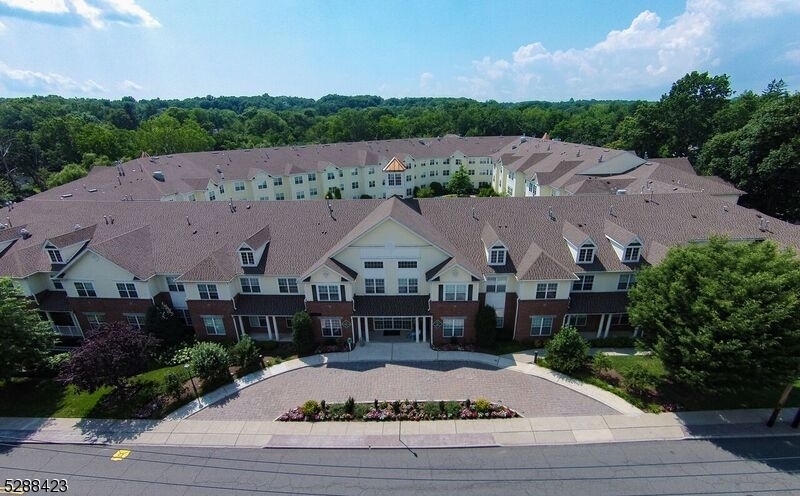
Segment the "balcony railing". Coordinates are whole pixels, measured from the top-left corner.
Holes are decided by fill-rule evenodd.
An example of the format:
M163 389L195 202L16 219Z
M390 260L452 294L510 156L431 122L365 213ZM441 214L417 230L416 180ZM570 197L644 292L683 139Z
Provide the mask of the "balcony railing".
M67 336L82 337L82 333L79 327L75 326L53 325L53 330L58 334L63 336Z

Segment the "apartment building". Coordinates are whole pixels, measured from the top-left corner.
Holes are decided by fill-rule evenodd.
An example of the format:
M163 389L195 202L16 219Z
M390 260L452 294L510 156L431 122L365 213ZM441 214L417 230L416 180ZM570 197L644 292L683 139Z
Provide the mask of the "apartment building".
M511 137L470 137L447 136L438 138L408 139L190 153L160 156L146 156L112 167L96 167L86 177L41 193L41 198L78 200L241 201L307 200L322 199L329 190L338 189L343 199L402 197L411 198L416 188L449 182L452 173L463 166L474 188L491 187L498 192L511 197L542 196L564 196L584 194L647 194L704 192L734 202L743 193L718 178L697 176L686 158L649 160L640 158L630 152L562 142L547 138Z
M800 244L800 228L706 194L601 195L513 198L388 199L285 202L233 201L215 202L101 201L31 199L7 208L0 236L0 271L36 302L43 315L62 336L82 337L84 331L103 322L121 320L140 327L149 306L160 301L172 306L200 338L236 340L246 335L269 340L291 340L291 315L303 309L311 314L317 340L349 338L359 341L398 339L435 343L476 341L475 316L481 303L494 306L497 325L521 342L549 337L564 324L575 325L587 338L635 334L627 319L627 294L641 266L658 264L672 245L703 241L714 233L741 240L771 240L796 249Z

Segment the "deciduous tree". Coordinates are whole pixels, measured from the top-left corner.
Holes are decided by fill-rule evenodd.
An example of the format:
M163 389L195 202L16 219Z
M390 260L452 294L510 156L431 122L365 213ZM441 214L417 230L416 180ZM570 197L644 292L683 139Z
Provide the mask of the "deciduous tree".
M630 292L629 314L632 322L643 330L646 342L662 361L668 376L673 382L700 393L723 393L785 384L797 377L800 360L800 261L791 250L782 251L772 242L735 242L713 237L709 242L673 248L659 266L643 269L637 277L637 284Z
M3 277L0 281L0 342L3 348L0 358L0 379L6 379L13 376L23 370L32 370L42 365L55 339L55 335L47 322L40 319L31 300L25 298L19 290L14 287L10 279Z

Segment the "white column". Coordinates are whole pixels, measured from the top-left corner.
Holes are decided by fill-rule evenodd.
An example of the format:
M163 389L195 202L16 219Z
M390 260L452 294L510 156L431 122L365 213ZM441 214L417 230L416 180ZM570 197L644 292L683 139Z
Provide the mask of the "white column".
M368 343L370 342L369 336L369 332L368 317L364 317L365 340L367 344Z
M432 322L432 317L424 317L423 320L423 342L429 342L427 336L428 322Z
M266 328L268 336L268 339L272 340L273 339L272 332L271 320L268 316L266 319Z
M414 318L415 328L415 342L418 343L420 342L420 336L421 332L420 325L420 317L416 317Z
M244 329L245 329L242 315L238 315L239 325L240 330L241 328L242 337L245 333Z
M234 329L237 342L241 339L240 338L239 329L237 325L236 318L234 315L231 315L231 317L233 324Z
M609 335L611 325L612 321L612 314L609 314L606 320L606 326L605 328L603 337L608 337Z
M274 316L270 317L267 318L272 320L272 327L276 342L277 341L279 340L279 329L277 323L277 318Z
M601 338L605 322L606 316L605 314L601 314L601 317L599 325L596 336L597 338Z

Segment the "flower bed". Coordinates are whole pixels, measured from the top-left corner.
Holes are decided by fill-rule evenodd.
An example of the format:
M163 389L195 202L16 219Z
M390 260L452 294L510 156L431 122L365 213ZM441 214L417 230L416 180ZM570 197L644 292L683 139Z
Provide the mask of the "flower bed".
M468 399L463 401L431 401L423 402L405 400L388 402L376 400L372 403L355 403L351 396L345 403L331 404L310 400L278 417L278 421L292 422L307 421L411 421L433 420L510 418L521 417L518 413L503 405L480 398L474 401Z

